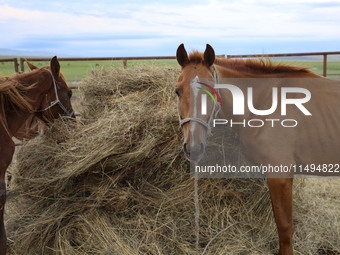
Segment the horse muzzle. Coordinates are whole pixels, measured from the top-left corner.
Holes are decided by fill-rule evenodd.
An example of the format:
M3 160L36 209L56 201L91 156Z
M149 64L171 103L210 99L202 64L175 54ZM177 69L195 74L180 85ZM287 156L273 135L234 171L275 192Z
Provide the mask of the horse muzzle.
M202 143L201 143L197 145L190 145L189 147L187 143L184 143L183 146L183 150L186 157L189 161L196 162L200 161L201 157L202 158L205 151L205 145Z

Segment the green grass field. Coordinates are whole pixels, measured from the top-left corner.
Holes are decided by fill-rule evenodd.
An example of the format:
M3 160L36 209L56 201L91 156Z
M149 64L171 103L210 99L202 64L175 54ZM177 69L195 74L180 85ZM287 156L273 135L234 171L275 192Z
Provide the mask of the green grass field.
M123 68L123 60L116 60L114 61L60 61L61 66L61 70L65 76L68 82L77 82L81 81L84 77L88 76L91 70L98 68L105 67L118 67ZM280 62L287 63L295 65L306 66L311 68L311 70L319 74L323 73L322 61L314 60L274 60ZM129 60L127 63L127 67L130 68L136 65L144 64L147 65L165 65L178 66L178 65L176 60ZM340 61L328 61L327 69L327 73L329 76L329 78L340 78ZM7 63L0 62L0 76L8 76L14 73L14 64L11 62L5 62ZM31 63L40 67L50 64L49 62L36 61ZM29 70L27 65L25 63L25 69L26 73ZM1 59L6 57L0 57Z
M116 60L114 61L60 61L61 70L68 82L74 82L81 81L84 77L88 76L91 70L98 68L105 67L116 67L123 68L123 60ZM130 68L136 65L143 65L141 64L150 65L167 65L178 66L177 61L175 60L129 60L127 63L127 67ZM14 66L13 62L0 62L0 76L8 76L14 73ZM35 61L31 63L39 67L49 65L49 62L45 61ZM25 64L25 72L29 71L27 64ZM0 57L1 58L13 58L11 57Z

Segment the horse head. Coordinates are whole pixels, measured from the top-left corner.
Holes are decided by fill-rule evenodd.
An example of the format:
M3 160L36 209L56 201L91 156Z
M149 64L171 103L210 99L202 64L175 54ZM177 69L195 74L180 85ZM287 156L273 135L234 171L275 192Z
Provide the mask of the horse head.
M212 88L213 84L216 80L217 73L213 66L215 59L215 54L213 48L207 43L205 51L203 54L195 51L188 56L183 44L181 44L177 50L176 57L178 62L182 69L176 85L176 93L178 97L178 112L181 126L183 130L184 137L183 150L187 158L191 161L199 161L202 157L205 151L207 135L210 133L210 123L215 110L215 106L212 100L201 101L202 94L206 94L206 89L204 87ZM202 111L203 107L206 112ZM205 105L202 107L203 101Z
M75 117L74 112L71 104L72 90L68 86L65 78L60 71L60 65L56 56L50 60L50 65L45 67L39 68L26 60L27 64L32 71L39 70L44 73L45 81L43 86L48 87L42 98L40 105L35 112L35 115L41 119L45 122L49 122L57 118L61 115L65 115L71 117L73 120Z

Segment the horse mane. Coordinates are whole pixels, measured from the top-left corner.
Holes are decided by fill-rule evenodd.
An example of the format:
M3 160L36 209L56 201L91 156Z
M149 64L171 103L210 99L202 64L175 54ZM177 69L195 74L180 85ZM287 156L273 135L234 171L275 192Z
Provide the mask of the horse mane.
M215 58L215 64L219 66L234 70L234 71L245 72L249 74L269 74L290 73L300 73L311 74L315 75L308 67L289 65L291 64L278 63L274 63L268 58L263 57L256 59L235 59ZM203 63L204 60L203 53L195 50L188 56L190 63L198 64Z
M216 64L224 67L239 71L244 72L255 74L268 74L291 73L299 73L314 74L308 67L289 65L291 64L277 63L273 63L271 59L262 57L258 59L245 59L247 60L241 59L216 59Z
M25 110L32 112L33 110L30 100L24 95L27 91L36 85L36 83L29 86L25 86L16 79L17 75L10 77L0 77L0 125L4 127L7 132L9 132L8 129L6 119L6 109L10 108L16 110L20 109Z
M195 50L191 52L188 57L189 58L189 62L191 63L198 64L203 63L204 60L203 53L200 52L196 50Z

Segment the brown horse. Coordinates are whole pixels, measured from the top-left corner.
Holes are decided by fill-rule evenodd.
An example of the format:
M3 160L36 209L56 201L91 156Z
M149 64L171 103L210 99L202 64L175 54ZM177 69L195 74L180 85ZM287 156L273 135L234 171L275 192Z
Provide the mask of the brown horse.
M60 72L60 66L57 57L53 57L50 63L50 68L39 68L29 73L15 75L11 77L0 78L0 173L0 255L6 254L6 243L7 239L4 224L4 208L6 200L6 191L5 176L6 170L11 162L15 147L12 137L29 117L34 114L47 123L57 118L61 115L67 115L74 119L74 114L70 100L72 93L67 85L63 76Z
M212 100L207 104L207 112L212 114L204 114L202 103L192 101L193 88L192 84L203 84L198 81L207 78L215 82L215 86L222 77L239 89L234 91L223 89L218 91L221 101L221 108L218 114L219 121L233 119L238 125L232 125L240 139L245 157L255 166L265 165L299 166L303 167L320 164L339 164L340 138L339 132L340 124L340 100L339 96L340 86L339 82L330 80L314 74L306 68L280 64L274 64L270 61L258 60L248 60L216 59L213 48L208 44L204 53L195 51L188 55L182 43L177 50L177 60L182 69L176 85L176 93L178 97L178 112L184 135L183 149L187 158L192 161L199 162L205 151L207 134L216 123L211 117L214 113ZM267 178L279 239L279 255L293 255L292 237L294 232L292 206L292 188L294 171L289 167L289 171L280 173L279 175L267 174ZM244 110L243 115L234 114L235 102L239 99L235 98L236 92L242 95L249 93L248 85L243 78L251 78L257 86L252 98L252 105L257 109L269 109L273 103L272 93L268 93L268 88L272 89L271 81L277 82L275 86L280 90L294 91L291 87L308 88L312 95L311 99L303 93L292 96L291 100L301 100L295 105L288 105L286 118L299 122L298 126L288 127L274 124L274 120L282 118L282 113L278 110L284 106L283 101L278 104L277 110L273 110L270 115L271 123L259 128L251 127L249 123L253 124L264 123L264 117L251 111L245 107L247 101L243 101L240 107ZM324 83L318 87L313 80ZM307 109L314 115L308 117ZM196 93L202 93L203 85ZM204 88L208 88L209 84L205 84ZM256 84L257 79L262 82ZM281 94L281 100L285 94Z
M17 131L14 135L14 137L20 140L29 139L30 139L38 135L43 133L47 126L44 122L44 121L40 120L39 117L35 116L35 113L32 113L27 119L24 123ZM39 68L31 63L27 60L26 61L26 62L31 71L33 71ZM64 81L66 85L66 81L63 75L61 73L60 78L64 80ZM50 66L44 66L40 68L43 68L50 69Z

